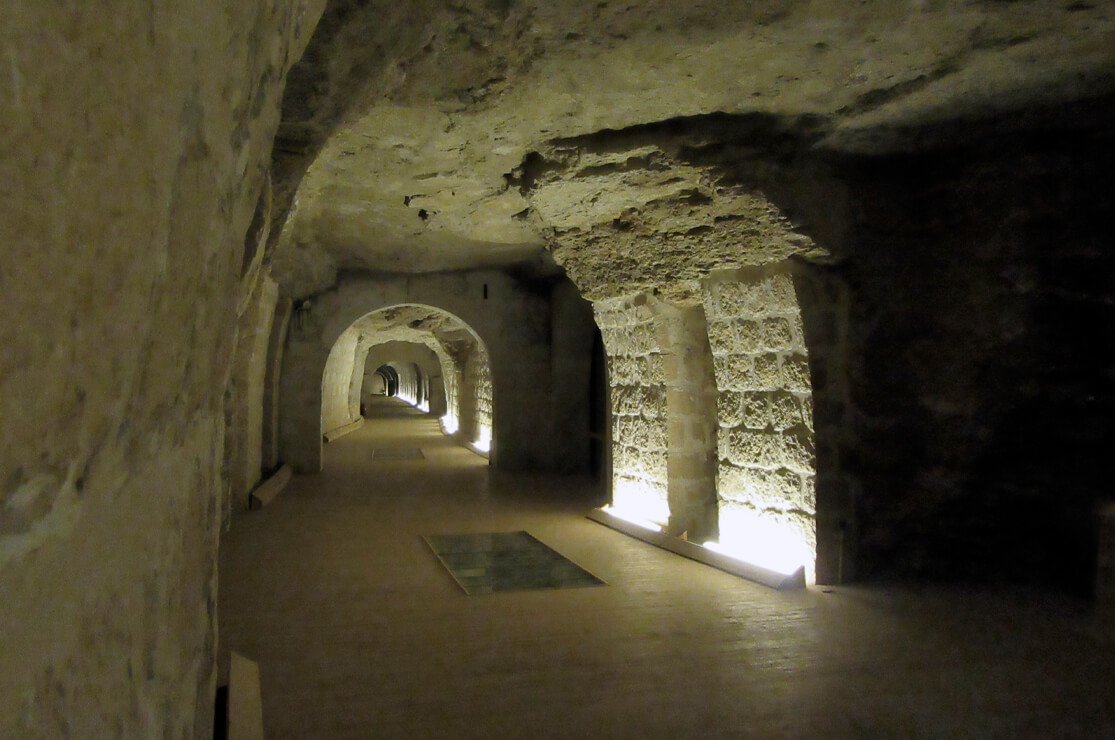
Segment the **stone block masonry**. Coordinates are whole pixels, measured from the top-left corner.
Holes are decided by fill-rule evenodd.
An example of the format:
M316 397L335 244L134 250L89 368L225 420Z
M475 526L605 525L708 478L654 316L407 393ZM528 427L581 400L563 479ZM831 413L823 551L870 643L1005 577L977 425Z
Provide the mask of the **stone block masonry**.
M603 300L593 305L608 359L612 418L612 452L613 506L664 524L669 520L667 453L669 437L666 421L665 369L659 343L655 314L645 297Z
M475 351L477 356L474 363L476 377L475 384L477 415L479 431L478 441L490 446L493 424L493 388L490 364L487 353L479 344Z
M488 354L482 345L477 344L472 346L462 363L462 389L464 394L460 400L460 409L461 429L467 441L485 451L491 444L493 424L492 405L492 385L490 364Z
M667 406L669 499L671 512L667 532L676 536L683 535L698 543L717 538L718 523L717 500L717 395L705 314L701 306L674 306L656 301L655 307L658 318L658 335L663 351Z
M717 391L718 459L718 489L722 538L730 538L734 520L767 523L775 530L784 530L811 554L816 552L815 458L810 376L801 316L791 275L783 268L776 266L713 273L704 283L703 298ZM813 555L805 565L811 573Z

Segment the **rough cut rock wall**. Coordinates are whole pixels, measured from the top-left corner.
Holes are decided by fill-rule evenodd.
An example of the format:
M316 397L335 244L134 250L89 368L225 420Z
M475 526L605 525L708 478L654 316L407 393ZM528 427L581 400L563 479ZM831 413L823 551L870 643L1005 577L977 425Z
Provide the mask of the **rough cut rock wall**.
M629 300L617 299L595 302L594 309L609 361L609 382L611 390L612 436L613 505L663 523L669 519L667 461L668 432L666 422L666 397L664 369L658 339L655 315L644 297Z
M716 274L704 283L704 302L718 390L720 530L723 542L735 530L748 529L747 523L758 519L787 530L812 551L816 548L815 466L811 385L801 317L791 276L777 268L757 268Z
M286 71L315 18L300 1L276 0L258 3L202 0L189 3L5 3L0 35L5 71L0 77L0 344L0 718L0 737L205 737L212 731L216 568L224 417L222 398L230 367L244 240L264 178Z
M461 380L459 388L459 431L465 440L486 449L490 444L492 436L492 388L490 363L487 353L480 344L471 343L462 353L457 353Z
M566 278L554 285L551 295L551 348L553 360L552 381L553 395L555 462L563 473L588 473L592 467L590 446L585 434L590 427L590 405L594 336L596 332L592 304L581 297L573 283Z
M365 402L365 406L371 401L371 397L376 396L384 396L387 392L386 380L378 373L372 372L366 378L364 386Z
M1095 585L1097 506L1113 499L1109 466L1115 410L1115 256L1110 204L1115 201L1115 143L1108 127L1094 132L1068 130L1048 123L1050 129L977 138L956 149L849 162L845 171L856 206L851 241L835 270L850 290L852 311L847 325L854 433L842 461L861 487L855 501L865 574L914 574L931 577L1044 581L1088 594ZM817 425L841 422L818 411ZM1022 122L1007 120L998 125L1009 130Z
M356 363L356 357L359 340L359 331L351 327L339 337L328 356L321 384L321 408L320 429L323 434L355 422L359 414L358 404L352 404L351 389Z
M278 293L277 284L264 276L258 283L238 324L235 357L226 399L226 427L225 450L229 496L226 506L226 521L231 512L246 509L248 504L248 494L262 477L263 429L263 418L268 349Z
M277 300L268 343L261 424L262 434L261 467L266 474L278 468L280 464L279 445L279 411L280 377L283 353L293 311L291 301L280 293Z

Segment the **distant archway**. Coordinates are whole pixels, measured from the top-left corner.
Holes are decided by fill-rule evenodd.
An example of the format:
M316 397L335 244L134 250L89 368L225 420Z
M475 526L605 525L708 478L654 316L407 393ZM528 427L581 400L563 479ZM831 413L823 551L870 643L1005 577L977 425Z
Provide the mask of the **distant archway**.
M439 416L445 429L456 428L482 447L489 436L491 464L503 470L549 470L565 464L582 445L587 459L587 433L567 411L586 405L587 355L585 351L584 378L566 350L555 356L545 338L567 332L567 321L549 311L549 294L528 290L518 279L497 271L418 275L405 279L357 274L342 274L333 289L314 296L312 304L290 328L282 360L280 407L281 456L299 473L313 473L323 469L322 433L358 417L362 383L352 382L360 343L352 325L372 314L411 306L442 312L458 319L464 327L462 338L476 343L483 351L473 352L471 361L461 357L454 347L442 347L462 372L445 373L446 410Z
M424 410L429 410L428 373L424 372L413 352L398 356L371 354L375 347L394 345L396 354L402 352L400 345L424 347L437 358L445 401L440 420L444 432L455 437L478 453L489 455L493 436L493 387L489 354L484 342L475 331L462 320L442 309L422 304L398 304L366 313L353 321L333 343L322 372L321 430L323 435L352 424L359 418L367 361L370 356L389 360L377 365L374 373L383 377L387 395L396 397Z
M398 389L393 394L419 409L439 418L445 414L447 409L442 360L426 343L393 340L374 344L369 347L364 364L363 378L360 399L362 406L370 407L374 395L386 395L386 384L379 370L388 368L400 378ZM413 392L408 396L406 389L408 382L413 382ZM413 381L402 380L412 374L414 375ZM354 383L360 382L359 373L354 378Z
M382 380L383 386L382 395L389 397L394 397L398 394L399 378L397 371L389 364L385 364L375 370L375 374Z

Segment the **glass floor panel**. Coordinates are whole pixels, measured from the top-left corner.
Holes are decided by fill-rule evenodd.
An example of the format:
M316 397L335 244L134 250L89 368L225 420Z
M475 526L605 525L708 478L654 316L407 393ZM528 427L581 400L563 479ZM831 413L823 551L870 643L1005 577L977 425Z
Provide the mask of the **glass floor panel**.
M601 580L550 548L525 531L494 533L428 536L424 538L438 558L465 592L471 595L505 591L569 588L605 585Z
M375 460L401 460L424 459L424 455L420 448L375 448L372 452L372 458Z

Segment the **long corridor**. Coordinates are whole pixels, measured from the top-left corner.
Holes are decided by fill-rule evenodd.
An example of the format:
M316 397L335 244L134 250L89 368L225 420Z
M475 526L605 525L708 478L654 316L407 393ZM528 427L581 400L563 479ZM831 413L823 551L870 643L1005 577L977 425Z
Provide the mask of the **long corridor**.
M220 632L222 655L230 649L260 662L266 734L274 738L476 738L1001 737L1095 737L1115 735L1115 651L1096 640L1083 607L1019 592L991 594L953 589L839 587L794 593L774 592L625 537L581 516L594 504L591 481L489 472L487 461L440 435L435 419L385 399L360 430L327 446L324 473L298 477L270 507L243 515L223 538L220 571ZM525 530L607 583L598 587L465 595L434 556L423 535ZM421 449L421 458L372 451Z

